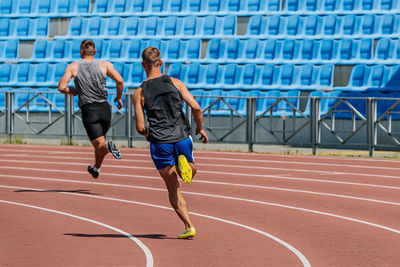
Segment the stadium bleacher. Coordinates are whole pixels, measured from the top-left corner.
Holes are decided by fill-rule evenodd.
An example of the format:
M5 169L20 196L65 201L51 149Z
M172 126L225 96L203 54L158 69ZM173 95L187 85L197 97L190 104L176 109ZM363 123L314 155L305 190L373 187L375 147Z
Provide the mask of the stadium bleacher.
M293 96L305 91L312 96L326 96L319 91L332 91L331 95L368 93L384 92L395 95L400 91L399 72L398 64L400 60L400 0L267 0L146 0L1 0L0 5L0 86L4 88L55 88L67 64L80 58L79 46L82 39L89 38L95 40L98 59L111 61L124 78L126 88L136 88L146 76L140 64L142 50L148 46L157 46L162 52L165 72L182 80L192 90L200 95L209 94L236 96L270 96L279 92L278 96ZM350 67L349 79L346 85L337 86L335 69L343 66ZM58 31L53 36L50 29L56 18L64 18L68 26L65 35ZM31 58L21 58L21 42L33 42ZM116 87L108 77L107 86ZM230 101L240 110L239 101Z

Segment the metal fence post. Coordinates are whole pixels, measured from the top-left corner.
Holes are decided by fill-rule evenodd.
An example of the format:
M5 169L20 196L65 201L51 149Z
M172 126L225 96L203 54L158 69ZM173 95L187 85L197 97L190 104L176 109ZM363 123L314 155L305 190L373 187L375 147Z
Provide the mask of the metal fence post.
M313 155L317 155L318 144L319 145L321 141L321 137L320 118L320 106L321 100L320 98L312 97L311 100L311 110L310 114L311 126L311 132L310 137L311 135L312 151Z
M375 147L377 143L377 127L376 123L377 117L377 102L375 98L369 98L365 101L367 101L367 141L369 148L369 156L373 158L374 154Z
M11 140L13 132L13 123L12 119L13 109L14 103L13 105L14 96L13 98L14 94L13 92L6 92L5 95L5 109L6 111L5 118L7 141L9 143L11 143Z
M246 114L247 132L248 150L252 152L253 150L253 146L255 139L255 131L256 109L255 111L256 103L256 99L254 98L247 98L246 100L247 110Z
M125 100L125 110L126 116L125 114L126 120L126 128L128 140L128 147L133 147L132 127L133 114L132 107L132 99L131 95L126 95Z
M73 100L73 99L70 94L66 94L65 97L65 127L67 139L67 143L70 145L72 145L72 126L71 119L73 110L71 103Z

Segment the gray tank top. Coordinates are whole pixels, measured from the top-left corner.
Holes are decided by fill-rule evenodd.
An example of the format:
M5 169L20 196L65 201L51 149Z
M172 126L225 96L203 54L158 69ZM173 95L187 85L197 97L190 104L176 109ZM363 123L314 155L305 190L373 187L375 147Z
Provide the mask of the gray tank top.
M108 96L106 88L106 80L101 70L100 66L100 62L97 60L88 61L84 60L80 60L78 64L78 71L77 75L74 79L74 81L79 99L78 105L81 107L86 104L93 103L99 103L106 102Z

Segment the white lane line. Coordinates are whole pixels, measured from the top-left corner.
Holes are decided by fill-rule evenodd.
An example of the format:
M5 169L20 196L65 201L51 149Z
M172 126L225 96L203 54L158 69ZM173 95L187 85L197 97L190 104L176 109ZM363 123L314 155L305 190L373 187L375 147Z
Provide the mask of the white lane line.
M206 159L213 160L230 161L249 162L272 163L299 164L297 165L314 165L340 167L362 168L371 169L379 169L400 170L400 168L392 167L379 166L361 165L345 164L347 163L339 164L319 162L309 162L289 161L286 159L279 160L261 159L253 159L231 158L216 157L200 156L196 156L196 159ZM70 154L80 154L84 155L93 154L93 151L84 152L82 151L43 151L43 153L52 154L63 154L61 155ZM125 156L142 157L150 158L150 154L145 152L146 153L133 153L135 154L128 153L124 153ZM368 159L378 163L400 163L400 161L387 161L372 159ZM14 151L27 152L25 153L41 152L37 150L25 150L22 149L18 150L12 150ZM8 156L15 156L15 154L5 154ZM195 151L196 155L200 151ZM348 157L343 160L348 160ZM320 159L315 157L314 157L314 159ZM214 152L218 154L220 152ZM281 156L286 157L287 155ZM331 158L334 159L338 158Z
M1 203L9 204L14 205L31 208L53 213L60 215L67 216L80 220L99 225L100 226L104 227L119 233L127 237L139 246L144 253L146 257L146 266L148 267L152 267L154 263L153 257L151 252L146 245L143 244L139 239L132 235L124 231L112 226L94 220L79 216L64 212L46 208L26 204L17 202L13 202L4 200L0 200ZM9 188L18 188L16 187L12 187L2 186L0 187ZM20 189L26 189L24 188L20 187L22 188Z
M193 215L210 219L237 226L243 228L247 229L265 236L277 242L282 245L288 249L298 257L303 264L303 266L309 267L311 266L309 262L305 256L298 250L291 245L284 241L270 234L260 230L247 225L242 224L216 217L198 213L188 212ZM160 209L173 210L172 208L168 207L141 202L134 201L115 198L98 196L90 195L84 195L75 193L65 192L57 192L55 193L77 196L94 198L108 200L122 202L132 204L141 205L149 207L159 208ZM44 189L39 189L20 187L16 187L0 185L0 187L26 190L45 191L49 191Z
M399 172L400 168L390 167L375 166L353 165L337 164L327 163L303 162L287 161L265 160L238 159L226 158L220 158L206 157L196 156L196 159L201 159L226 161L245 162L269 163L286 164L309 165L316 166L314 165L324 166L341 167L345 167L363 169L376 169L395 170ZM238 165L221 164L207 163L202 163L197 161L195 165L204 166L226 167L233 168L233 167L240 168L255 169L268 170L272 169L279 170L285 169L286 170L300 171L304 172L325 173L330 174L335 173L339 173L341 172L331 171L318 170L283 168L268 166ZM57 156L35 155L36 159L40 158L44 159L48 158L55 159L89 160L93 160L92 157L79 157ZM144 155L140 154L134 156L144 158L143 160L133 159L124 159L124 162L131 162L150 163L150 155ZM27 154L0 154L0 157L11 158L25 158L30 156Z
M329 175L338 175L355 176L359 176L366 177L364 176L383 178L396 179L400 179L400 176L382 175L377 174L359 173L336 172L326 171L309 170L286 168L282 168L266 167L262 169L269 170L273 170L288 171L310 173L315 173ZM227 175L253 176L256 177L276 177L276 175L249 174L245 173L220 172L214 171L207 171L199 170L198 173L207 173ZM102 166L111 168L130 169L156 170L154 167L136 166L130 166L114 165L104 164ZM29 160L29 162L22 160L16 160L0 159L0 162L23 163L49 164L49 161L37 161ZM236 167L252 168L248 166L232 165L205 164L197 164L196 165L210 166L221 167L228 167L232 169ZM65 162L57 162L56 164L63 165L86 166L88 165L83 163ZM320 180L309 179L315 181L322 181ZM150 162L148 161L140 161L143 162ZM300 179L299 177L294 179ZM308 180L305 177L304 180Z
M392 205L400 206L400 203L396 202L379 200L375 199L356 197L352 196L335 194L293 189L286 188L272 187L252 185L240 184L226 183L222 182L206 181L197 181L198 183L215 184L232 186L252 188L290 192L308 194L323 196L333 197L349 199L372 202L376 203ZM110 183L104 183L84 181L63 179L47 178L26 176L8 175L1 175L0 173L0 177L5 177L10 178L30 180L46 181L57 182L63 182L72 183L87 184L109 186L115 187L130 188L147 190L160 191L168 191L165 189L160 189L149 187L142 186L126 185ZM204 193L198 193L186 191L181 191L182 193L194 195L201 195ZM400 190L400 187L392 188L393 189ZM214 196L219 196L218 194Z
M232 175L250 177L260 178L279 179L286 180L303 181L310 182L329 183L336 184L357 186L378 188L387 189L393 189L398 190L400 187L371 184L358 183L337 181L302 178L287 177L274 175L264 175L244 174L234 173L218 172L198 171L198 173L228 174ZM116 177L114 176L122 177L137 178L157 180L162 179L157 176L148 176L144 175L128 174L108 173L102 172L101 175L106 176ZM37 168L19 167L18 166L18 170L28 170L33 171L48 172L81 174L81 175L86 174L84 171L59 170L45 169ZM200 182L205 183L210 182L206 180L197 179L192 181L196 183ZM1 169L8 169L15 170L16 167L3 167L2 165ZM0 176L6 177L10 175L8 175L0 174Z

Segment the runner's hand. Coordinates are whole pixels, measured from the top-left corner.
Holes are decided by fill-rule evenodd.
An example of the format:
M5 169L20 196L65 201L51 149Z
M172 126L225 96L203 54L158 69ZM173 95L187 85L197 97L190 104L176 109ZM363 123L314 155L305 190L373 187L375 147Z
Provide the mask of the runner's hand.
M118 104L117 108L120 109L124 106L123 105L121 98L116 97L114 100L114 102L117 102Z
M208 143L208 137L204 129L196 129L196 135L198 134L202 135L201 136L199 140L201 140L203 143L204 144Z

